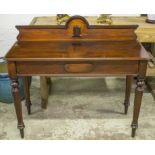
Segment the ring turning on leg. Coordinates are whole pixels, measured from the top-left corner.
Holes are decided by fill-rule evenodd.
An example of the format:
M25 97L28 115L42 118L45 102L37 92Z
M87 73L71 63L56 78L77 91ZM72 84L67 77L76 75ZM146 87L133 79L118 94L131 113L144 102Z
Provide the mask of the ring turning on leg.
M142 97L144 88L144 79L139 77L138 76L137 80L135 92L134 106L133 119L131 126L132 128L132 137L135 137L136 131L136 130L138 127L138 119L140 110Z
M23 120L22 113L21 100L19 90L18 83L17 79L11 79L12 83L11 85L12 87L12 93L14 101L14 104L16 112L18 122L18 126L17 126L20 131L21 137L22 138L24 138L24 128L25 126Z

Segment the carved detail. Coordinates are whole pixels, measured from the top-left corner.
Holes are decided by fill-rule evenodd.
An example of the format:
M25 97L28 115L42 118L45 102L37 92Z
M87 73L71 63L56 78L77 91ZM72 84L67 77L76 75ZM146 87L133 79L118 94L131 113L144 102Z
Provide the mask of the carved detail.
M15 93L19 91L18 85L18 81L15 79L13 79L12 82L11 87L12 85L12 92Z
M144 79L138 78L137 81L136 85L137 83L137 88L136 86L137 91L143 91L144 89Z

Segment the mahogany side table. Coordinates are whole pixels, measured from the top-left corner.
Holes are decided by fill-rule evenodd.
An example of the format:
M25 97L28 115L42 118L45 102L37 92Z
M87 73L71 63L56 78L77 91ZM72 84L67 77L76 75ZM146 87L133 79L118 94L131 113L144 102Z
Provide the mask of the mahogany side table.
M149 57L142 45L137 41L137 37L134 31L135 31L138 25L117 25L113 26L89 25L88 21L84 17L78 16L73 16L67 21L65 25L41 26L16 26L19 31L17 41L10 50L5 57L7 61L9 75L12 82L12 91L19 129L22 139L24 136L24 124L23 120L17 75L23 77L25 87L27 108L30 115L31 111L31 107L30 94L28 86L27 77L36 75L41 76L101 76L110 75L108 76L118 75L127 76L125 104L125 112L126 114L129 103L131 78L135 74L137 77L137 85L135 91L133 119L131 126L132 128L132 137L135 137L135 132L138 126L138 120L140 109L143 92L143 89L146 72L147 64Z

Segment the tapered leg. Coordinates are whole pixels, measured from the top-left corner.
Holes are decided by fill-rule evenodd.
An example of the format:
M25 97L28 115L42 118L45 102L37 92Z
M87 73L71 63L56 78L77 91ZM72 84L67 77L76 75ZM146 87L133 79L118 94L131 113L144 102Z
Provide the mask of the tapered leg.
M141 104L142 98L144 87L144 80L143 78L139 78L138 76L137 81L136 86L137 84L135 91L134 105L133 120L131 125L132 129L132 137L135 137L136 130L138 127L138 120Z
M19 90L17 78L15 79L11 79L12 83L11 85L12 87L12 93L14 101L14 104L16 112L18 123L18 129L20 130L21 138L24 138L24 128L25 126L23 121L22 112L21 102Z
M133 76L129 75L127 76L126 77L126 88L125 95L124 108L124 113L127 114L129 105L130 105L130 99L131 89Z
M30 94L30 90L28 82L28 77L24 77L22 78L23 82L23 83L25 95L26 100L25 98L26 102L26 105L29 116L31 113L31 107L32 103L31 105Z
M48 108L47 107L48 100L48 96L51 91L51 85L52 83L50 78L48 77L40 77L40 83L41 97L41 107L44 109Z

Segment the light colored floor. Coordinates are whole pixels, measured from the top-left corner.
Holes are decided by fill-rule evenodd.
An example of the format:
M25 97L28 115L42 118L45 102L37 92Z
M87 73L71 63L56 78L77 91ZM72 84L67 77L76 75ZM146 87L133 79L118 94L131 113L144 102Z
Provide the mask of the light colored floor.
M31 90L32 110L32 115L30 116L27 115L26 108L23 100L23 109L24 121L26 126L25 131L25 139L131 139L131 130L130 126L132 119L133 104L134 90L135 84L133 87L131 97L131 103L128 115L123 115L123 110L124 108L122 104L124 100L124 94L125 78L53 78L53 82L52 93L49 98L48 110L42 110L40 105L40 101L39 78L33 78ZM135 139L155 139L155 102L151 94L145 87L145 92L143 98L140 117L139 118L139 128ZM0 139L20 139L19 132L16 127L16 118L14 109L13 104L9 104L0 103Z

